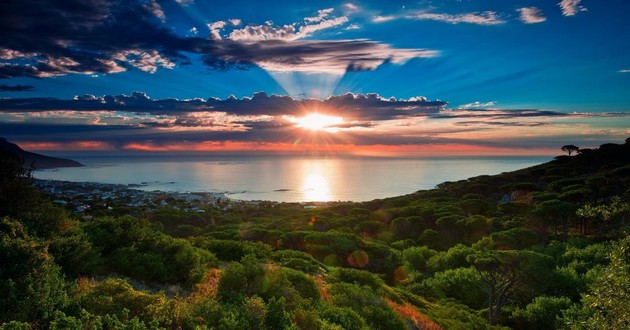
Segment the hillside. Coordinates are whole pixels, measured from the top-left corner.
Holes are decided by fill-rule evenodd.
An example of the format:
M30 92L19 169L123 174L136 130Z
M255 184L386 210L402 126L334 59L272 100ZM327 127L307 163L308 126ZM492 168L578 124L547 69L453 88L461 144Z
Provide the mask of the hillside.
M25 168L26 167L39 170L42 169L48 169L62 167L80 167L84 165L76 161L72 160L47 156L23 150L17 145L7 141L6 139L0 137L0 150L13 154L23 159Z
M0 300L0 321L20 326L53 325L58 328L119 329L133 327L137 329L519 329L621 329L630 322L630 260L627 253L630 248L630 144L607 144L571 157L561 156L550 162L517 171L440 184L437 188L407 195L362 203L338 203L328 208L308 209L297 203L272 204L231 201L204 205L204 213L187 213L184 200L176 207L131 207L94 198L89 219L53 206L45 199L35 198L0 210L0 216L11 215L0 222L0 292L7 292L7 299ZM11 187L28 175L18 173ZM19 207L27 211L10 213ZM23 190L31 189L24 180Z

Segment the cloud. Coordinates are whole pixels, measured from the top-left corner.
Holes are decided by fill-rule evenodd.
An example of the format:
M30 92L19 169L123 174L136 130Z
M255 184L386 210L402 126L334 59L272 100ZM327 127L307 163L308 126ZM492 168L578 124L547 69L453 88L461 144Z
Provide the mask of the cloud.
M194 144L207 142L218 143L290 143L299 138L305 143L319 144L319 137L299 128L294 119L315 112L343 117L343 122L328 128L338 133L321 132L326 136L326 143L352 149L351 144L362 145L380 143L390 144L421 139L416 135L404 137L385 132L378 132L378 123L415 118L423 118L438 113L447 103L439 101L430 101L423 97L405 99L385 98L375 94L346 94L322 100L311 99L297 100L287 96L269 95L261 92L242 99L231 97L221 100L216 98L185 100L168 99L154 100L143 93L136 92L131 95L103 96L99 97L92 95L77 96L72 100L64 100L40 98L0 100L0 129L6 135L29 141L54 140L58 142L69 143L79 140L100 141L120 149L129 144L159 146L187 141L189 150Z
M274 71L342 74L348 70L353 71L373 70L383 63L402 63L414 57L436 57L438 51L422 49L397 49L385 44L368 40L303 40L320 32L343 26L349 21L347 16L333 16L334 10L326 9L318 11L316 16L295 23L275 26L270 22L263 25L248 25L239 29L242 22L238 19L221 20L208 25L210 38L197 38L194 28L188 32L194 36L180 36L163 24L158 2L142 0L117 1L113 0L71 0L42 4L40 0L7 0L0 2L0 30L4 32L0 42L0 61L0 78L27 77L45 78L75 73L84 74L119 73L135 68L151 74L162 68L172 69L179 64L191 62L187 54L200 54L204 64L216 70L241 69L257 66Z
M461 105L457 108L462 109L479 108L483 108L492 107L497 103L494 101L487 102L483 103L478 101L474 101L476 102Z
M146 9L158 18L163 21L165 21L166 17L164 12L162 8L158 2L156 1L150 1L145 7Z
M322 9L317 11L318 15L313 17L308 17L304 18L304 21L311 23L319 22L323 20L329 16L334 10L334 8L328 8L326 9Z
M310 99L297 100L288 96L270 95L261 92L241 99L234 97L181 100L175 99L152 99L144 93L136 92L130 95L78 96L71 100L42 98L0 99L0 131L11 140L33 146L70 150L129 150L194 152L227 151L301 152L314 150L347 153L375 154L388 151L390 156L425 150L428 145L441 150L445 154L467 150L493 149L488 154L505 154L515 149L526 149L530 154L549 149L545 152L556 153L559 145L571 143L583 146L595 145L614 140L622 140L628 135L617 127L611 127L611 118L627 119L630 113L567 113L536 109L445 109L446 103L441 101L430 101L423 97L400 99L383 97L377 94L349 94L334 96L324 100ZM298 127L296 119L315 112L343 118L343 122L332 125L325 130L315 132Z
M155 50L146 51L140 50L126 50L128 51L123 51L116 54L115 59L129 64L145 72L155 73L159 67L171 69L175 66L175 63L168 58L165 57Z
M361 8L355 4L351 3L345 3L343 6L343 10L347 11L345 12L353 13L360 12L361 10Z
M252 42L264 40L285 40L287 41L296 40L300 38L295 27L292 25L284 25L280 27L276 27L269 24L255 26L251 25L247 26L241 29L233 30L229 35L229 40L248 42Z
M381 23L391 21L396 19L398 17L391 15L385 16L381 16L379 15L374 17L373 16L372 22L377 23Z
M246 67L255 64L269 71L282 72L327 73L340 75L348 71L363 71L374 70L384 63L402 64L413 58L431 58L440 55L437 51L425 49L401 49L393 48L388 45L372 41L358 39L360 40L339 40L331 41L309 40L288 41L280 40L266 40L253 43L243 43L226 40L221 44L214 45L213 54L204 57L204 64L219 69L224 69L236 66Z
M104 0L70 0L61 2L43 3L38 0L8 0L0 2L0 28L3 32L3 38L0 38L0 48L3 59L18 59L13 62L0 64L0 77L7 78L19 76L46 77L75 73L91 74L96 73L113 73L127 70L137 59L120 59L122 52L148 52L155 51L173 58L181 58L181 39L173 35L171 31L161 26L160 14L153 2L135 1L123 2Z
M587 11L587 8L584 7L580 5L581 1L582 0L563 0L557 5L559 5L561 9L564 16L573 16L582 11Z
M221 35L220 34L220 30L221 30L226 26L226 22L224 21L218 21L211 23L207 24L207 26L210 31L210 38L214 40L221 40L223 39Z
M98 96L90 95L76 96L71 100L65 100L49 98L5 99L0 99L0 113L37 113L53 111L74 111L91 112L105 111L146 113L154 115L177 116L184 114L202 112L206 115L210 112L221 113L238 116L280 116L284 115L301 116L316 109L324 113L332 113L359 121L382 120L387 120L427 115L436 113L446 106L446 102L428 100L424 97L417 97L406 99L384 98L377 94L354 94L350 93L338 96L333 96L324 100L310 99L294 99L288 96L268 95L263 92L256 93L251 97L239 99L232 96L222 100L216 98L183 100L173 99L161 99L153 100L147 94L140 92L135 92L130 95L115 95Z
M541 23L545 21L546 21L546 17L544 15L541 10L536 7L524 7L516 10L521 13L520 14L520 19L523 23L528 24L532 24Z
M567 117L570 115L564 112L535 109L487 109L462 108L458 109L454 109L443 111L433 118L442 119L467 118L483 118L506 119L519 118ZM602 116L606 114L589 114L593 116ZM579 114L583 116L587 114Z
M548 126L552 126L552 123L525 121L527 122L509 121L462 121L454 124L458 126L473 127L488 126L513 127L531 127Z
M17 84L19 85L0 85L0 91L9 92L26 92L35 91L35 90L34 86L28 85L21 85Z
M630 69L623 69L621 70L617 71L620 73L630 73Z
M455 24L464 23L482 25L497 25L506 23L507 22L499 18L496 12L492 11L485 11L483 12L475 12L459 14L434 13L424 12L420 12L405 16L406 19L425 20L431 20Z
M318 11L318 16L310 17L305 17L303 26L298 23L288 24L281 26L275 26L269 21L263 25L249 25L241 29L235 29L229 35L229 39L236 41L247 42L254 42L264 40L275 40L292 41L306 38L311 36L316 32L328 29L342 25L350 21L346 16L342 16L334 18L328 18L334 9L329 8Z

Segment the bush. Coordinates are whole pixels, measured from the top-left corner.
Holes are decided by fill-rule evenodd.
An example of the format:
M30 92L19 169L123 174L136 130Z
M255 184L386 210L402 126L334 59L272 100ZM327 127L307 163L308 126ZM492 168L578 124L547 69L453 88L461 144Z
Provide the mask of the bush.
M377 291L381 289L383 285L383 280L378 277L370 272L361 270L346 268L338 268L334 274L335 278L342 282L351 283L370 287L372 290Z
M420 247L412 247L405 250L403 252L404 259L406 268L411 271L427 272L427 262L434 256L439 253L425 246Z
M261 259L268 257L271 253L272 247L266 244L258 242L253 242L229 240L217 239L210 239L206 237L198 237L192 240L193 244L198 247L208 250L218 257L221 261L238 261L247 255L251 254Z
M562 311L568 309L572 304L569 298L563 297L551 297L541 296L536 298L523 309L518 308L512 313L512 317L519 328L540 329L555 329L559 327L560 323L558 318L562 315Z
M480 277L476 270L472 268L457 268L448 270L441 272L435 273L433 277L427 279L423 282L423 286L435 296L445 298L443 297L453 298L472 308L477 309L483 308L487 303L487 293L485 289L485 284Z
M380 298L374 294L370 288L355 284L341 283L335 283L330 286L330 291L333 302L336 306L350 308L358 313L366 322L369 328L374 329L386 329L390 330L401 329L406 329L404 321Z

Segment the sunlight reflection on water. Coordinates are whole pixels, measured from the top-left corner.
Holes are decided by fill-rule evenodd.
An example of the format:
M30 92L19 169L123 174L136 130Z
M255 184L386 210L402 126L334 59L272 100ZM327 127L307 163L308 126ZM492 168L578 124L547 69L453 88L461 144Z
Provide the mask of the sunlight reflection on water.
M85 182L97 182L121 184L144 184L138 189L189 192L199 191L216 192L227 192L230 198L249 200L267 200L293 202L316 201L364 201L407 194L423 189L429 189L442 182L463 179L482 174L494 174L542 163L549 160L541 157L509 157L442 159L323 158L272 157L210 158L194 158L175 161L170 159L86 157L76 159L89 166L78 168L62 168L54 170L35 171L35 178Z

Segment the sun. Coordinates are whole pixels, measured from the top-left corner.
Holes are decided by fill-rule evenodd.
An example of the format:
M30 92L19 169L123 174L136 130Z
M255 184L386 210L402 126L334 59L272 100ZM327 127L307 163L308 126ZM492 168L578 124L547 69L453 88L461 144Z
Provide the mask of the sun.
M299 127L311 130L316 131L324 130L333 126L338 125L343 123L343 118L334 116L324 115L317 113L312 113L300 118L296 118L292 120Z

